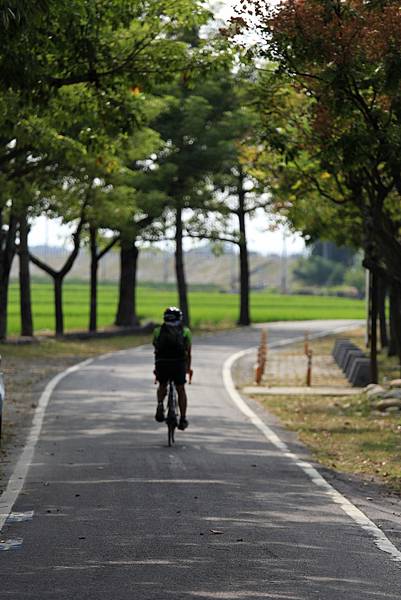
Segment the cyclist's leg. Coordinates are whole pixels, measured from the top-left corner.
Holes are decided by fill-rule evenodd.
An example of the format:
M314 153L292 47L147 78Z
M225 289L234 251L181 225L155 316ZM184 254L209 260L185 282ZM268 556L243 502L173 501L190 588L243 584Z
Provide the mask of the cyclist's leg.
M167 394L167 389L168 383L170 376L168 365L165 361L161 360L156 361L155 368L155 372L156 378L159 384L157 391L157 398L158 402L163 402L163 401Z
M186 378L186 364L185 360L180 360L176 362L174 369L174 376L173 378L177 392L179 406L181 418L185 419L186 415L187 407L187 397L185 388Z
M157 390L157 406L156 411L155 418L157 422L162 422L165 420L164 405L164 399L167 393L167 383L161 381Z
M165 420L164 407L164 400L167 394L168 378L165 367L162 362L156 362L155 369L156 377L159 383L157 391L157 407L156 411L155 418L157 422L162 422Z
M160 382L157 391L157 398L158 402L163 402L167 394L167 382L162 382L161 384Z
M181 418L185 418L186 417L187 405L187 397L185 388L185 384L179 385L176 384L177 394L180 413Z

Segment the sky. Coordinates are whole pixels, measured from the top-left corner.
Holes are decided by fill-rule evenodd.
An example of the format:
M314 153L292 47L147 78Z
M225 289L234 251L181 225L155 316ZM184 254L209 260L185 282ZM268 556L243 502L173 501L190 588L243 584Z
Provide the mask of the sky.
M287 231L280 228L276 231L269 231L269 223L265 215L259 215L251 221L248 221L248 239L249 249L265 255L274 253L280 255L283 251L290 254L303 252L305 246L302 238L298 235L291 234ZM49 220L44 217L39 217L32 225L29 240L31 246L43 245L54 246L68 246L70 242L71 229L65 226L61 226L59 220ZM225 19L229 18L233 11L233 7L237 2L237 0L211 0L211 4L215 13L218 18ZM196 244L189 240L185 243L187 248Z
M304 247L304 243L300 236L291 234L291 233L281 228L276 231L269 231L269 220L264 216L259 216L252 221L248 222L247 230L248 234L248 246L250 250L264 255L273 254L280 254L285 250L288 254L299 253L303 251ZM44 217L39 217L35 221L31 229L29 240L31 246L45 245L46 246L60 246L71 247L71 228L61 224L59 219L50 220ZM189 240L188 239L185 245L186 249L201 243Z

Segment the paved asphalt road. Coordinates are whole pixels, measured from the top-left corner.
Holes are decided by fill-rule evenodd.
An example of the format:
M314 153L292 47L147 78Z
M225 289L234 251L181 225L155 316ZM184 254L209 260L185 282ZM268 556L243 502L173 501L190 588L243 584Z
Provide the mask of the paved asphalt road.
M296 465L274 448L235 406L223 386L221 368L225 359L235 352L257 343L258 330L243 330L198 339L194 352L195 383L190 387L189 430L177 433L177 446L170 450L166 444L166 427L154 422L155 392L151 375L152 349L126 351L98 359L62 380L52 395L35 455L22 491L13 510L20 513L34 511L32 520L6 524L1 535L3 540L17 540L14 549L0 553L0 599L68 600L138 600L241 599L334 600L399 599L401 595L401 567L376 547L370 537L348 517ZM303 326L271 326L270 342L299 334Z

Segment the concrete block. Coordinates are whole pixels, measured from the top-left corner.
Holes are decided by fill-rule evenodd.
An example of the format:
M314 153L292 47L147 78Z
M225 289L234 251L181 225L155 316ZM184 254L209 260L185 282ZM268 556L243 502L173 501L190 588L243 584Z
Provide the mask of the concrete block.
M354 359L351 371L348 378L351 384L355 387L364 387L368 385L371 381L370 363L370 359L364 358L359 357Z
M350 343L350 342L348 339L344 338L338 338L335 342L332 353L333 356L335 357L338 352L339 348L343 345L346 345Z
M336 362L338 363L340 357L342 352L347 348L352 347L353 345L350 341L345 339L340 339L342 340L337 340L333 349L332 355Z
M344 370L345 365L348 359L348 353L356 350L360 351L360 350L355 344L351 344L353 345L347 347L342 350L339 359L338 363L341 369Z
M356 358L366 358L366 357L363 352L359 349L351 349L346 355L344 362L344 366L343 370L348 378L351 371L353 363Z
M354 347L354 345L350 343L349 344L341 346L337 354L337 357L336 361L339 367L341 368L341 364L343 360L344 355L349 349L353 349Z

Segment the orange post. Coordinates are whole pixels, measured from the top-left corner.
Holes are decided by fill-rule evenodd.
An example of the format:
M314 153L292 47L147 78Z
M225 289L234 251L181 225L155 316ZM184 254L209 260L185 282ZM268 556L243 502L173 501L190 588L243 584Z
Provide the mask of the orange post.
M257 353L257 362L255 366L255 380L257 384L260 384L265 370L266 361L267 357L267 331L262 329L261 334L260 341Z
M312 350L308 350L307 359L308 357L307 367L306 384L309 388L311 386L312 378L312 360L313 352Z

